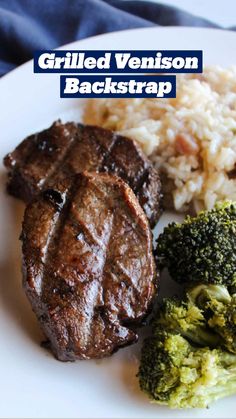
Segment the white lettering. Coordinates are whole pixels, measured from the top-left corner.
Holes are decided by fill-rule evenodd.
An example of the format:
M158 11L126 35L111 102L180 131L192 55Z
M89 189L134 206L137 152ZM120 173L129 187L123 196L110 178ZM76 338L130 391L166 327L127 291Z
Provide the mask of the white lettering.
M130 57L129 63L129 67L132 69L136 69L140 68L141 60L137 57L132 57L131 59Z
M78 92L79 90L79 80L76 78L66 78L65 83L64 93L67 94L74 94Z
M116 53L115 55L116 65L118 69L124 69L127 64L128 61L131 55L130 53Z
M92 88L93 92L97 94L102 93L103 93L104 86L104 82L94 82L92 86Z
M38 64L41 69L53 69L54 67L54 65L55 53L44 53L40 55L38 60Z
M97 68L100 69L109 69L110 67L110 65L111 53L105 53L105 57L99 57L97 61Z
M91 87L91 83L89 82L85 82L87 81L83 82L80 84L79 91L82 94L90 94L92 90Z
M170 93L172 89L172 83L170 82L160 82L159 85L157 97L163 97L165 95Z
M94 69L96 66L96 59L93 57L87 57L84 61L84 67L87 69Z

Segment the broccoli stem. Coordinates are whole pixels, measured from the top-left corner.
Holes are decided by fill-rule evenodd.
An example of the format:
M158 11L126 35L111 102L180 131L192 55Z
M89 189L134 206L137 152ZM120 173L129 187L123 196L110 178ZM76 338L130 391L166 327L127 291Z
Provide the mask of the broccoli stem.
M203 315L203 311L194 304L188 296L185 301L180 302L175 299L166 299L162 304L153 324L154 325L153 329L155 334L155 328L159 328L160 326L165 329L179 334L183 337L200 346L205 346L216 347L220 342L220 336L210 329L207 324Z
M234 377L233 377L229 379L227 373L225 373L225 377L226 381L227 382L221 383L221 380L217 383L215 387L210 388L209 392L208 394L206 389L206 395L207 403L209 404L219 399L220 398L222 398L233 395L236 393L236 376L234 372Z
M216 334L211 332L203 327L199 326L199 327L192 331L191 330L185 331L182 330L184 329L177 328L175 329L176 333L180 333L183 337L198 345L203 346L209 346L214 348L215 347L220 344L220 337Z
M201 308L205 307L207 302L213 299L214 299L225 304L227 304L231 302L231 297L226 287L222 285L208 284L209 285L203 284L199 284L199 285L189 288L187 292L187 295L190 301L191 301L195 304Z

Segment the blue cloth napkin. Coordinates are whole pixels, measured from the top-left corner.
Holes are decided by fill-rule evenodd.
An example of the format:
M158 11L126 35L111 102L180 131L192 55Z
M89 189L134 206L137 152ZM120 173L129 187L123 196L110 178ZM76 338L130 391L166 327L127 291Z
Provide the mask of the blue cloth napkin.
M52 49L64 44L91 36L108 32L133 28L148 27L159 25L175 25L209 27L216 27L218 26L204 19L197 17L173 7L151 2L141 1L103 0L0 0L0 77L17 66L32 58L33 51L37 49Z

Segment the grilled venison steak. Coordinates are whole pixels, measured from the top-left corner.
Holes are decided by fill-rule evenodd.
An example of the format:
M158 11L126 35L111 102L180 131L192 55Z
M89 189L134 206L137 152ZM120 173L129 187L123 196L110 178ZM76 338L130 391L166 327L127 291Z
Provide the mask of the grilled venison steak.
M133 326L139 323L150 308L156 290L157 276L152 251L152 236L147 219L134 194L127 184L117 177L104 173L85 172L74 176L72 180L60 183L58 188L44 190L26 208L22 229L24 286L27 295L46 335L50 341L52 350L57 358L64 361L79 359L100 358L111 354L120 347L133 343L138 339Z
M27 138L12 152L5 157L4 162L9 171L8 192L16 197L28 202L38 194L41 190L52 187L62 179L69 175L87 171L109 172L122 178L133 189L153 228L159 217L160 213L160 180L156 170L137 144L132 140L99 127L70 123L63 124L59 121L53 124L50 128Z

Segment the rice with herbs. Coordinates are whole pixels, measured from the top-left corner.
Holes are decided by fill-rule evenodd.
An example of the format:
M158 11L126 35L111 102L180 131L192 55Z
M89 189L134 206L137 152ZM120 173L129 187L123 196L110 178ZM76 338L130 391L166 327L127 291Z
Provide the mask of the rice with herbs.
M217 67L206 68L203 74L197 75L183 75L177 76L177 99L98 99L89 101L84 116L85 122L99 125L119 132L138 141L146 154L150 157L162 175L164 195L172 197L171 202L176 210L181 211L191 208L198 210L202 208L212 209L216 201L227 199L236 200L236 66L229 69Z

